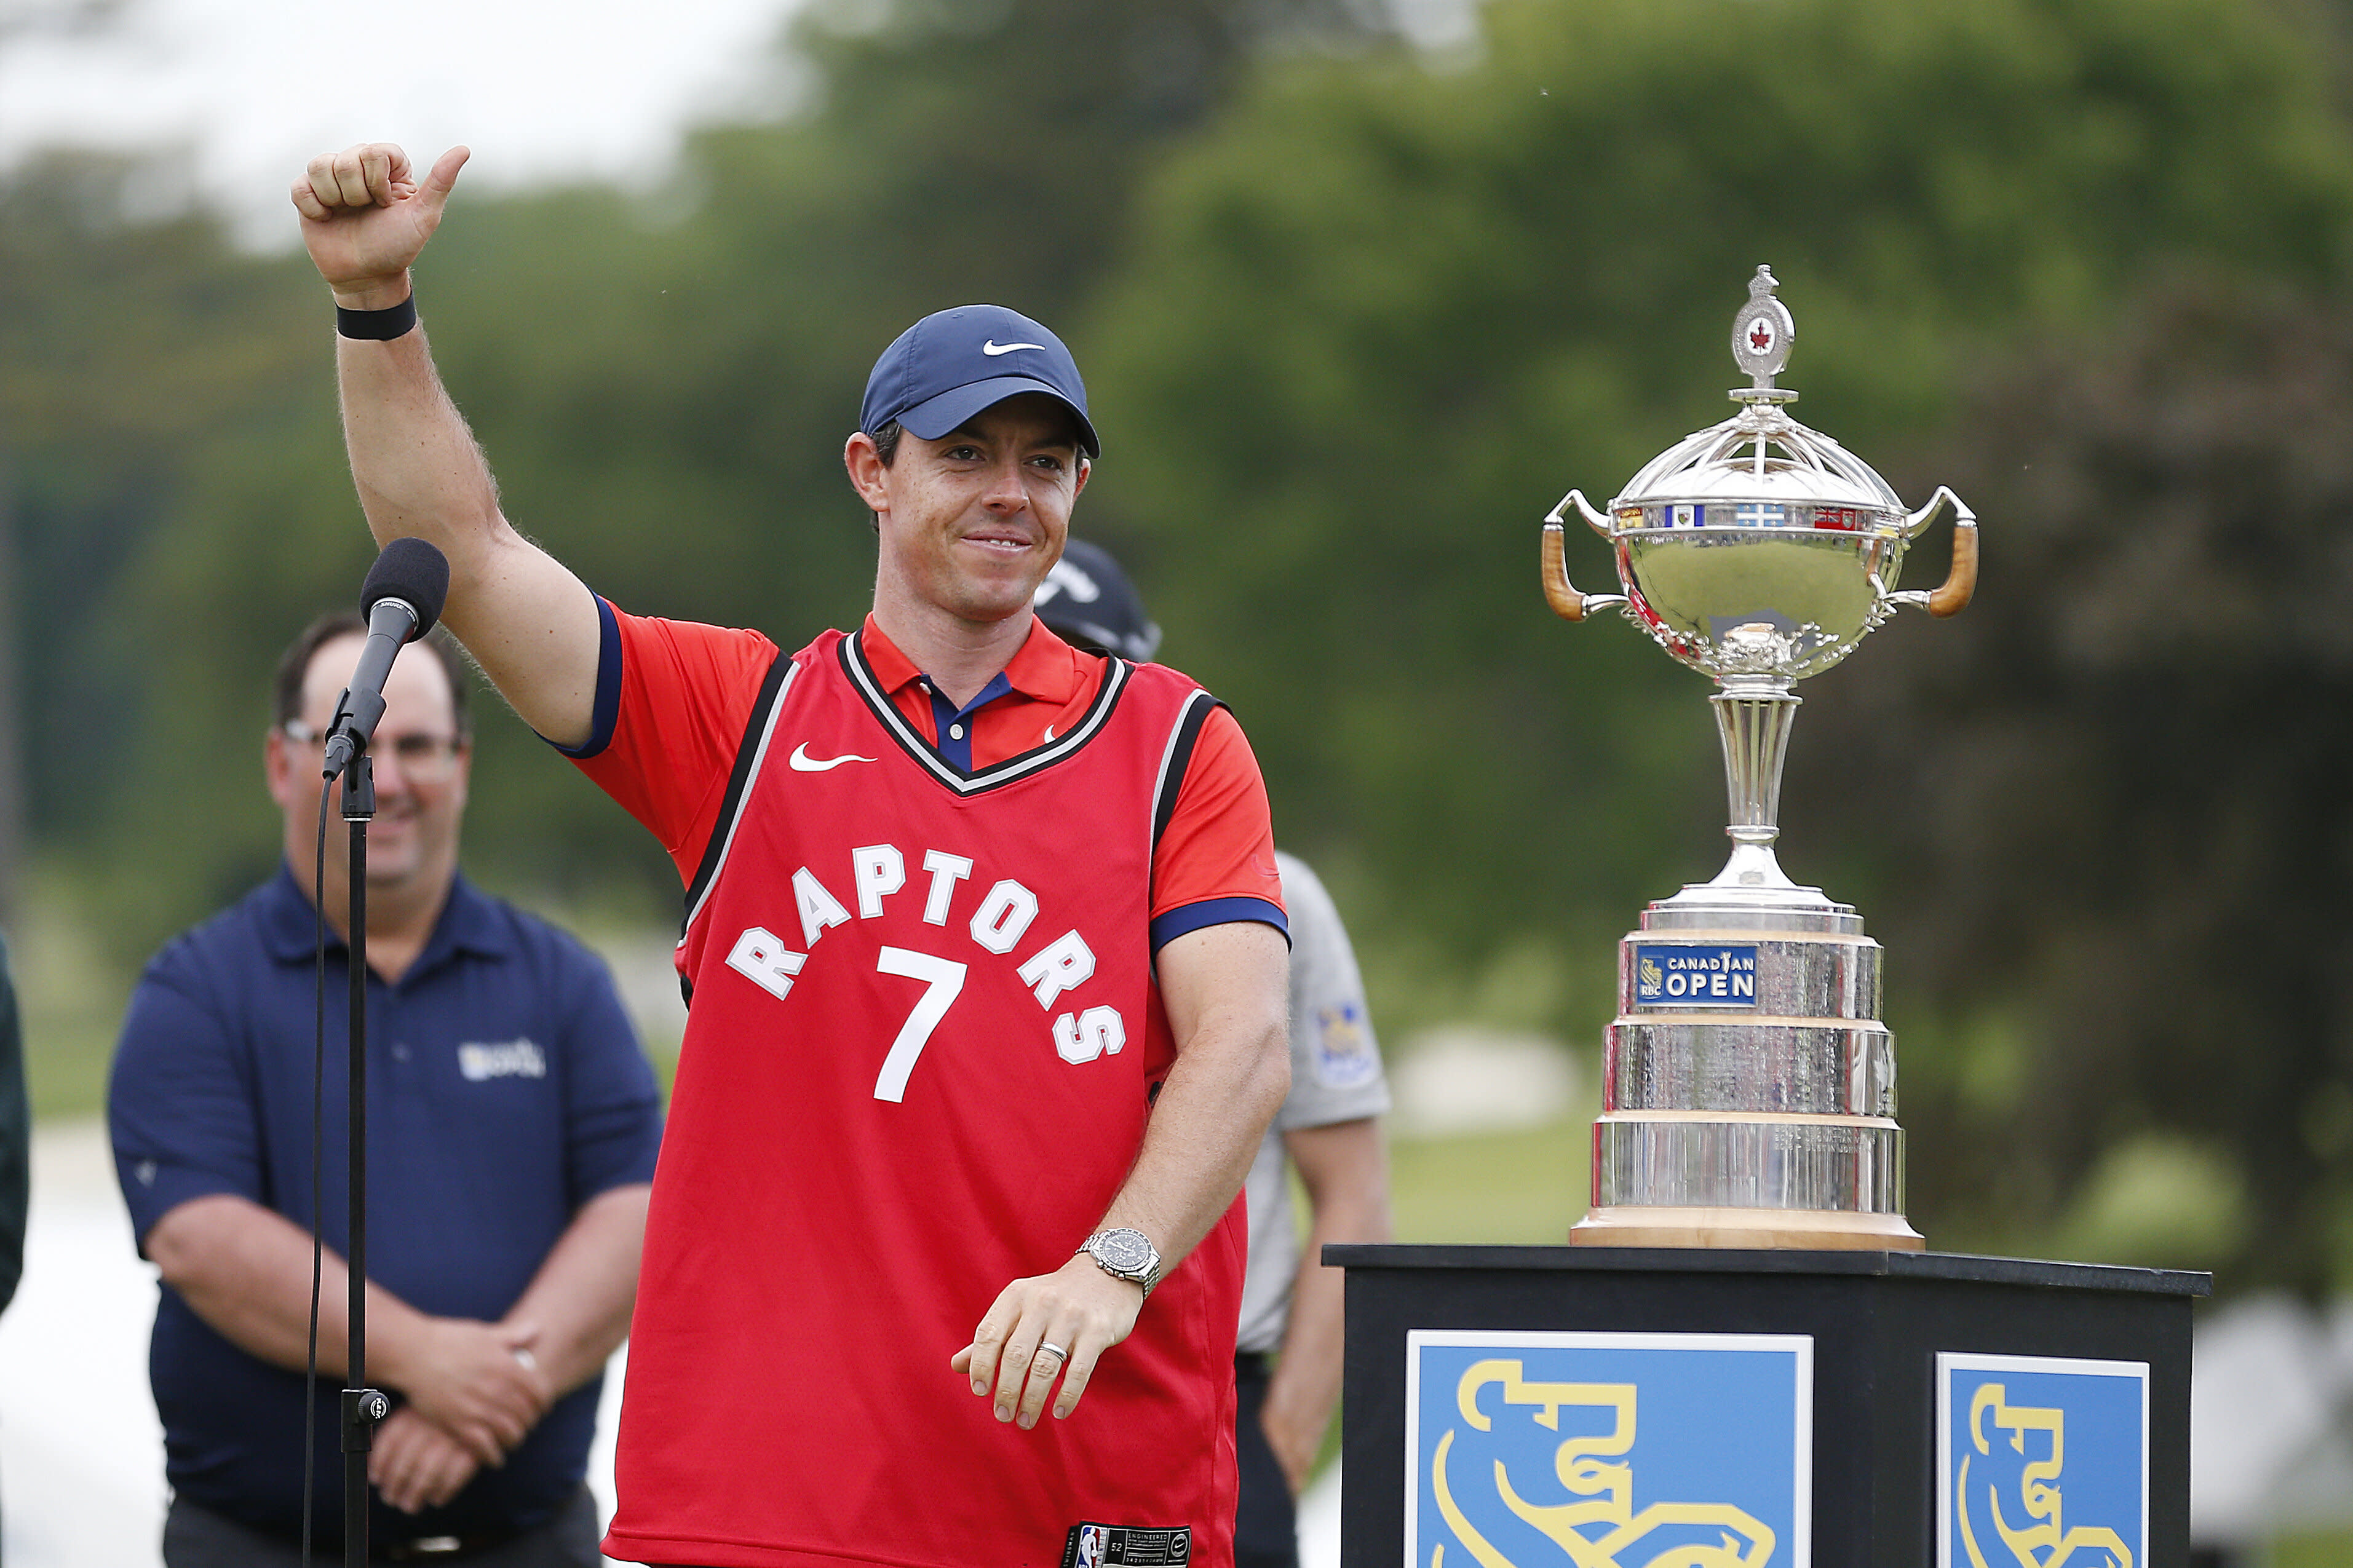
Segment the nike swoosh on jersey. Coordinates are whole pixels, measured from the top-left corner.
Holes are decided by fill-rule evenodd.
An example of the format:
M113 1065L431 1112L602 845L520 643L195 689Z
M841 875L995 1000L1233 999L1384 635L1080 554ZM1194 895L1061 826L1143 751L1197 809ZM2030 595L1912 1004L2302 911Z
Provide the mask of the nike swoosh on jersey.
M787 760L789 764L796 771L817 773L826 772L848 763L872 763L875 759L855 754L844 754L828 759L817 759L807 756L805 743L797 746Z
M1046 345L1023 342L1017 342L999 345L991 339L984 342L982 349L984 354L993 357L1021 350L1045 351Z

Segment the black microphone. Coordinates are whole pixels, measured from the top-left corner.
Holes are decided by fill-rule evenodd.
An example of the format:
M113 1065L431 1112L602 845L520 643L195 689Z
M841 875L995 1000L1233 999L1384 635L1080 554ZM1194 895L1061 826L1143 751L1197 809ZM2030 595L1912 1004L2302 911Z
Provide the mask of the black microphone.
M322 776L333 780L365 748L386 707L381 690L402 646L430 632L441 613L448 586L448 564L442 552L423 539L405 536L385 546L364 581L360 610L368 624L368 635L351 683L343 692L328 731Z

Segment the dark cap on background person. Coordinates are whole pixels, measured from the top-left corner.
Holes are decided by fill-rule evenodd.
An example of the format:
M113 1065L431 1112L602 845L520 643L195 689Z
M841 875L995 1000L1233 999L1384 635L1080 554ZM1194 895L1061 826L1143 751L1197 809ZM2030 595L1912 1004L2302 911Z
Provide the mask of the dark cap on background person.
M1071 355L1058 336L1036 321L1005 307L986 304L957 307L926 316L902 333L883 353L871 370L861 406L860 428L871 436L893 422L924 440L941 438L987 407L1023 393L1043 393L1061 402L1074 416L1081 447L1090 458L1100 458L1100 444L1087 414L1085 388Z
M1050 629L1071 643L1139 662L1150 661L1161 642L1161 629L1145 616L1140 596L1114 558L1100 546L1071 537L1033 598L1035 614Z

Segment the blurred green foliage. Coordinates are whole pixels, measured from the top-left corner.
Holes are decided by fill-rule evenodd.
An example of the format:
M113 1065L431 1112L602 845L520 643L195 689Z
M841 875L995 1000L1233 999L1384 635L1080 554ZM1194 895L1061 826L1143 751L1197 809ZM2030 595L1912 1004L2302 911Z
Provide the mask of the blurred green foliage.
M1950 1055L1905 1043L1907 1118L1939 1133L1918 1191L1985 1224L2066 1207L2070 1236L2096 1222L2118 1249L2153 1254L2160 1225L2200 1255L2273 1279L2353 1285L2353 944L2344 897L2353 862L2344 797L2353 769L2353 316L2295 291L2194 272L2153 282L2098 339L2058 334L1975 391L1947 430L1905 466L1948 480L2004 527L1978 605L1948 626L1898 625L1824 690L1791 784L1793 836L1807 836L1846 781L1869 777L1906 807L1877 825L1873 862L1852 881L1897 961L1897 990L1943 1015ZM2118 1184L2143 1192L2138 1220L2108 1192ZM2176 1171L2172 1197L2144 1178Z
M2353 212L2348 139L2292 40L2242 5L2196 0L1726 3L1716 0L1498 1L1483 63L1439 74L1405 60L1286 71L1162 178L1133 255L1099 305L1102 421L1146 437L1106 464L1092 503L1152 544L1157 606L1175 652L1250 721L1295 847L1357 847L1383 888L1414 889L1402 921L1479 944L1531 919L1625 921L1629 897L1709 872L1706 826L1721 812L1703 683L1612 626L1568 629L1535 613L1535 519L1574 483L1599 500L1674 437L1726 416L1727 326L1755 265L1769 259L1796 310L1799 416L1874 458L1936 426L1968 375L2042 334L2103 316L2147 273L2192 256L2317 286L2342 269ZM1837 858L1875 827L1868 813L1831 813L1793 855ZM1607 553L1579 531L1571 575L1607 579Z
M792 36L818 89L789 121L699 132L667 191L460 192L420 271L420 301L449 386L495 461L511 517L627 608L759 626L790 647L865 608L872 543L837 458L873 353L922 311L991 297L1055 322L1086 365L1107 453L1080 523L1125 556L1168 633L1166 655L1234 703L1264 761L1282 837L1324 870L1360 939L1385 1036L1466 1013L1590 1042L1609 1011L1610 942L1644 900L1714 871L1722 807L1703 683L1618 625L1558 625L1536 595L1536 518L1572 484L1604 499L1651 454L1727 412L1725 331L1754 266L1770 261L1796 313L1800 416L1883 467L1909 497L1950 479L1988 520L1982 603L1956 627L1901 623L1806 692L1788 792L1789 869L1857 902L1894 952L1889 1014L1903 1043L1917 1222L1941 1245L2052 1237L2102 1253L2149 1227L2148 1175L2189 1148L2213 1171L2189 1260L2314 1283L2353 1242L2353 1026L2327 993L2348 959L2346 914L2316 890L2346 882L2339 721L2255 795L2156 789L2198 756L2194 726L2147 738L2181 668L2105 653L2162 645L2166 616L2104 621L2068 590L2088 563L2131 563L2133 605L2192 612L2334 579L2342 499L2316 456L2353 411L2323 378L2257 414L2301 433L2268 447L2223 427L2200 450L2286 473L2269 535L2137 552L2139 516L2192 477L2152 458L2074 464L2073 489L2010 485L2021 447L2161 456L2211 407L2276 382L2287 344L2342 331L2353 245L2353 152L2327 18L2248 0L1492 0L1475 48L1427 58L1341 0L847 0L809 12ZM304 618L349 597L369 558L336 435L323 295L298 259L238 255L203 215L150 217L154 181L138 165L58 156L0 181L0 513L14 524L37 840L119 963L266 872L278 838L256 773L269 664ZM659 849L494 705L484 712L469 859L489 885L642 921L666 918L677 884ZM2223 660L2184 721L2318 663L2230 742L2284 733L2345 696L2319 613L2243 661ZM2217 934L2259 921L2303 834L2292 936L2232 954ZM2267 301L2269 329L2164 308L2183 291ZM2165 984L2086 989L2154 955ZM1572 574L1606 587L1605 552L1572 540ZM2135 420L2131 399L2162 393L2168 420ZM2166 857L2160 824L2212 853Z

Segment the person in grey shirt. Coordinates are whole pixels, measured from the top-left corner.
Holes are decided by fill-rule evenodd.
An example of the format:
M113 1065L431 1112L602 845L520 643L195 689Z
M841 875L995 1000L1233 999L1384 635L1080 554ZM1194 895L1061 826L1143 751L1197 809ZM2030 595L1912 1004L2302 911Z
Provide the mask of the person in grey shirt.
M1388 1240L1390 1234L1386 1152L1380 1121L1391 1104L1356 956L1330 894L1305 863L1279 850L1276 857L1292 941L1290 991L1291 1089L1257 1154L1245 1185L1250 1242L1238 1339L1236 1431L1240 1486L1235 1543L1237 1568L1297 1568L1295 1500L1320 1451L1340 1390L1343 1314L1342 1272L1319 1262L1326 1243ZM1117 562L1101 548L1073 538L1039 591L1034 605L1040 620L1067 641L1133 659L1149 660L1161 637ZM1303 1247L1294 1222L1288 1172L1296 1169L1313 1216Z

